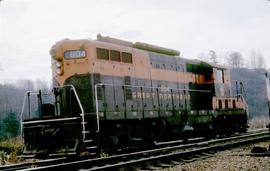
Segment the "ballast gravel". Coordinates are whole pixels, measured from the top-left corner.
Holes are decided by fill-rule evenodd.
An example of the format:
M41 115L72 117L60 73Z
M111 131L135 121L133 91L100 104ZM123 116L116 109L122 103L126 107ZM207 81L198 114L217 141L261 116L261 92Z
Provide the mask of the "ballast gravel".
M217 153L208 158L203 159L199 159L195 161L187 163L184 163L181 165L172 166L167 168L162 169L159 171L270 171L270 157L256 157L247 155L245 154L250 154L251 150L254 146L258 146L265 147L268 149L270 144L270 139L269 141L253 144L220 152Z

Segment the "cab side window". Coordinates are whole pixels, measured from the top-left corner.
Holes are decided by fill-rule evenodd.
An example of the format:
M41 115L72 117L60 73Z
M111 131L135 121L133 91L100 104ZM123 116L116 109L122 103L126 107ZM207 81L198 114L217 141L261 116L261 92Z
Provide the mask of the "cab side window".
M120 52L119 51L111 50L110 51L110 60L115 61L121 62Z
M122 62L127 63L132 63L132 54L130 53L122 52Z
M109 50L101 48L97 48L96 51L97 49L97 57L98 59L109 60Z

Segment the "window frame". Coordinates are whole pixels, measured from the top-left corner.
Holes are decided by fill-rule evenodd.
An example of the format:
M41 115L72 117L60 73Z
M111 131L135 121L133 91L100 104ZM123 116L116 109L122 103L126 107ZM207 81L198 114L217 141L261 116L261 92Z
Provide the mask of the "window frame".
M133 63L133 58L132 53L126 52L121 52L121 61L122 63L131 64ZM130 57L131 61L129 61L123 60L125 55L124 54L130 55ZM125 58L126 58L126 57L125 56Z
M122 62L121 57L121 52L116 50L110 50L109 55L110 61L118 62ZM112 53L116 53L115 52L119 54L119 60L112 59Z
M110 60L110 50L108 49L102 48L98 48L97 46L96 51L96 55L97 59L103 60L107 60L106 61ZM107 51L107 58L100 58L99 56L99 52L97 52L101 50L103 50ZM103 57L103 56L102 55L102 57Z

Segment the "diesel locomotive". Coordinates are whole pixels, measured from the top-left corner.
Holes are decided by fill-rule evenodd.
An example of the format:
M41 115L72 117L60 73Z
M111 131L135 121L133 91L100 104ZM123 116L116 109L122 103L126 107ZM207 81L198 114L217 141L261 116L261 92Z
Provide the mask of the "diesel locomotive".
M23 155L36 156L42 154L49 157L65 155L79 155L83 153L116 152L127 150L134 150L152 147L156 144L164 142L198 136L208 137L219 135L228 135L238 132L242 133L247 131L247 108L244 98L239 92L235 94L231 91L231 83L229 70L225 67L201 61L182 58L179 51L149 44L140 42L135 43L114 38L105 37L98 34L97 39L93 40L86 39L76 40L65 39L56 43L50 50L54 87L50 96L40 91L36 92L30 91L26 93L22 115L22 128L25 146ZM35 100L38 105L38 109L33 111L31 107Z

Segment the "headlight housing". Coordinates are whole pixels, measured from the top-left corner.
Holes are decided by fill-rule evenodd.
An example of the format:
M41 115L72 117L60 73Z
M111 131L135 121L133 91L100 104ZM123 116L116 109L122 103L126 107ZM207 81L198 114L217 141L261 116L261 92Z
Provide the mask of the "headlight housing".
M63 62L64 61L54 60L54 66L56 74L61 75L63 75L64 71L64 67Z

